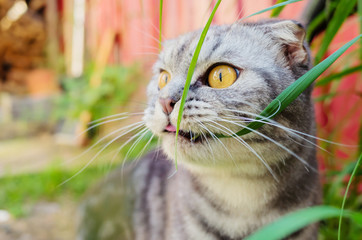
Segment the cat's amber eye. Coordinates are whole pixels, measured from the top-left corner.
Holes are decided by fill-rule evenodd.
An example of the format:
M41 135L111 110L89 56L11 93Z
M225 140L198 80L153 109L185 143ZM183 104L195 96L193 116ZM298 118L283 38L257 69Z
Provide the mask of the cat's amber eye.
M209 74L208 79L209 86L213 88L224 88L228 87L234 83L236 81L237 77L237 73L236 69L228 65L219 65L215 67L214 67Z
M166 86L171 79L171 75L166 71L163 70L160 74L159 76L158 85L159 89L161 89Z

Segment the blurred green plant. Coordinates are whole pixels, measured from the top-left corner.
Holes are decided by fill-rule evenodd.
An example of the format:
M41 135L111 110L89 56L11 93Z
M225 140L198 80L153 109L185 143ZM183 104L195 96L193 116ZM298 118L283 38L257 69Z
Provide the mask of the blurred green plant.
M32 205L41 200L46 201L55 201L60 202L61 200L66 198L74 200L79 199L90 186L107 173L115 166L108 165L104 166L100 165L90 167L80 175L70 184L66 184L59 187L60 184L70 178L76 173L77 169L67 169L59 167L59 164L54 163L41 172L18 175L12 175L8 174L1 178L0 179L0 203L1 209L4 209L8 211L15 217L22 217L27 215Z
M119 112L121 106L123 106L127 104L131 95L136 89L142 78L141 69L140 65L134 65L130 67L118 66L106 66L101 77L102 79L101 83L97 88L90 86L90 80L94 71L94 64L89 64L85 70L84 75L78 78L64 78L62 82L64 91L58 100L58 110L55 115L60 118L67 116L78 120L82 112L86 111L90 113L93 119L97 119L106 116Z

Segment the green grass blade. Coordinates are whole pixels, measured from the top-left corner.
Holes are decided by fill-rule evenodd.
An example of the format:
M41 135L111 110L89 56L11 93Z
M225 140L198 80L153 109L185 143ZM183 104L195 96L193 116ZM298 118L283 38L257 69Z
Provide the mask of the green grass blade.
M356 163L354 162L349 164L342 169L342 171L339 171L337 172L335 177L331 183L330 188L329 186L328 190L324 196L324 203L328 205L333 204L333 199L334 201L336 197L334 196L339 195L339 191L343 185L344 184L343 181L344 180L346 175L350 175L352 173L356 166Z
M264 227L245 239L246 240L259 240L263 239L274 240L282 239L287 236L300 229L308 225L323 219L326 219L340 216L341 212L340 209L328 206L316 206L318 207L313 207L299 210L295 212L288 214L274 222ZM356 212L351 212L347 211L343 213L343 216L348 217L360 224L361 222L361 214Z
M362 0L358 0L358 4L357 9L360 27L360 34L362 34ZM362 60L362 39L360 39L360 52L359 50L360 56L360 60Z
M320 48L315 58L316 63L320 62L323 57L327 51L330 44L341 26L346 19L353 10L356 5L357 0L340 0L336 8L336 10L331 21L328 22L328 25Z
M270 17L278 17L284 8L286 6L284 5L273 9L271 13ZM282 3L288 0L278 0L276 4Z
M335 52L322 62L317 65L289 86L260 113L261 118L255 118L258 120L264 119L269 117L274 116L279 113L283 110L293 101L310 85L333 63L351 46L362 37L362 34L347 43ZM254 121L247 125L247 127L234 134L240 136L251 132L250 128L255 130L265 124L260 121ZM217 137L229 137L231 136L217 135Z
M186 81L183 92L182 97L180 102L180 106L178 116L176 130L176 141L175 147L177 151L177 142L179 130L184 108L184 106L186 99L190 86L191 81L196 65L199 54L207 33L217 9L219 6L222 0L218 0L215 5L209 18L202 32L191 61L186 79ZM177 153L175 157L175 162L176 168L177 170Z
M162 43L162 26L163 10L163 0L160 0L159 3L159 47L160 51L162 47L161 41Z
M318 28L322 25L325 20L327 16L326 12L324 11L322 11L311 21L307 28L306 33L306 40L309 44L311 41L312 35L316 30Z
M315 102L322 102L335 97L341 95L341 93L339 92L330 92L332 93L325 94L317 97L312 100Z
M358 149L358 152L362 152L362 118L360 119L359 134L359 138L358 147L359 145Z
M285 5L301 1L303 0L287 0L289 1L282 2L274 5L270 7L266 8L262 10L252 14L246 17L245 17L241 19L245 19L262 13L278 8L285 6Z
M338 240L340 240L341 232L342 220L344 209L345 204L347 197L348 192L353 179L356 173L358 168L360 165L362 158L362 153L361 153L357 162L352 173L348 183L347 186L343 199L341 209L339 220L338 235Z
M343 77L350 74L357 72L362 71L362 65L357 65L359 66L349 68L342 71L338 73L334 74L332 74L318 81L315 86L322 86L327 84L332 81Z

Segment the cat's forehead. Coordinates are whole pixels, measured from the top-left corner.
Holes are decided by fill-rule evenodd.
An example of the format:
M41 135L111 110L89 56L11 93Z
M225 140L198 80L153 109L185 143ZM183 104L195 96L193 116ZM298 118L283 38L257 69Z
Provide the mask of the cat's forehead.
M211 64L214 62L226 62L231 63L235 62L245 64L255 64L263 53L265 57L266 52L271 50L268 45L272 46L271 41L268 37L264 29L256 25L244 24L238 24L215 26L210 27L202 47L198 60L198 64L200 65L204 62ZM183 70L189 66L201 34L201 30L191 32L171 40L165 41L163 45L163 49L160 54L157 66L163 68L167 68L171 70Z

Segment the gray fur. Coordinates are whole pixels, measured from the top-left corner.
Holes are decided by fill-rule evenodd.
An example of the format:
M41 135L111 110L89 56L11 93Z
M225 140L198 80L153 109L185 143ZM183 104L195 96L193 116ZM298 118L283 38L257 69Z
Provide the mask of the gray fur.
M150 154L139 162L137 167L127 171L123 184L128 183L132 189L132 198L127 198L128 206L134 206L134 210L121 213L128 219L132 219L132 235L121 235L118 239L135 239L139 240L162 239L213 239L242 239L261 227L292 211L318 204L320 192L313 138L305 136L299 137L293 132L268 124L252 133L242 136L242 140L231 138L214 139L211 134L236 132L242 128L233 123L238 118L253 118L273 100L282 91L311 67L311 62L308 48L304 42L304 31L297 22L276 20L253 23L237 23L230 25L211 27L201 51L185 106L181 129L200 134L206 139L195 143L180 136L177 145L177 157L180 169L171 177L174 171L175 145L175 135L164 131L165 127L170 123L176 126L179 103L191 59L201 32L196 31L166 42L153 69L154 75L148 87L148 107L145 111L144 121L149 129L162 140L162 149ZM308 89L280 114L274 118L277 124L311 135L315 134L313 107ZM209 67L219 63L227 63L241 70L236 82L226 89L214 89L204 84ZM292 235L287 239L317 239L317 225L312 225ZM169 116L163 112L158 98L170 98L177 103ZM158 89L157 81L159 74L163 69L171 73L171 80L162 90ZM251 147L246 147L239 142L244 142ZM236 117L230 120L230 116ZM229 119L226 123L223 119Z

